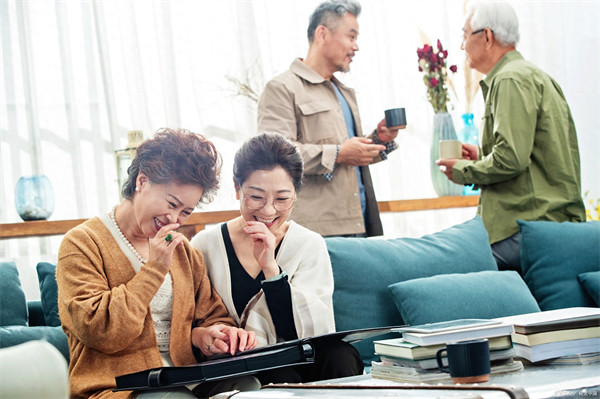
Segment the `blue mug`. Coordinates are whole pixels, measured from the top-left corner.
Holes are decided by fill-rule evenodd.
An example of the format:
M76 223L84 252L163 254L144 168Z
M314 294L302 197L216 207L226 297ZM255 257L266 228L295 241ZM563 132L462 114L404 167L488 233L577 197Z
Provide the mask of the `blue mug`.
M488 381L491 368L490 364L489 343L487 339L480 339L476 340L447 343L445 348L439 350L436 354L437 365L440 371L449 373L452 378L454 383L476 383ZM444 351L447 353L448 367L444 367L442 360Z

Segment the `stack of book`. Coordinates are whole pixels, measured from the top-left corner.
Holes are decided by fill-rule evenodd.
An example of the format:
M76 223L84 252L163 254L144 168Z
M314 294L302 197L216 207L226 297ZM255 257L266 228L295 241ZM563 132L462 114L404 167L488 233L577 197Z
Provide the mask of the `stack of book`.
M473 319L462 319L449 322L433 323L425 325L402 328L393 330L402 333L402 338L397 338L374 341L375 353L380 356L380 361L372 361L371 373L373 377L403 382L420 382L429 383L445 381L451 377L446 373L439 371L436 359L436 354L438 350L445 348L445 343L486 338L488 339L490 348L491 374L496 374L523 370L523 365L520 361L514 360L515 352L511 341L512 325L496 321ZM443 363L447 368L447 359L443 357Z
M569 308L562 309L521 315L497 319L514 325L514 331L512 338L517 356L532 362L540 362L560 364L582 364L600 361L600 308Z

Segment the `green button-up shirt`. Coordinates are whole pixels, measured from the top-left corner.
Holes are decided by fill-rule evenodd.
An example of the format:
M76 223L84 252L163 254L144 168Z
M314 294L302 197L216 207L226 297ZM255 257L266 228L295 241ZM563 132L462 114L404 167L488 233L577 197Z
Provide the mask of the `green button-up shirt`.
M480 83L485 102L485 110L481 125L479 161L460 160L453 166L453 179L456 183L475 184L481 187L479 211L490 237L490 243L498 242L518 232L517 220L585 221L585 210L581 195L580 163L576 131L570 110L560 87L551 77L524 59L518 51L511 51L506 54Z

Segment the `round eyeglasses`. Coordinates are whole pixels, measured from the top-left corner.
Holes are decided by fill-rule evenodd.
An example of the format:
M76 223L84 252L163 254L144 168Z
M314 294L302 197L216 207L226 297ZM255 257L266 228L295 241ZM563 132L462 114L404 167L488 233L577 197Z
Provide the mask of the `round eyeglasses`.
M249 194L242 192L243 197L245 205L248 209L253 210L259 210L263 208L267 203L267 199L261 195L253 194ZM287 211L292 208L296 201L296 197L278 197L273 199L272 206L278 211L282 212Z

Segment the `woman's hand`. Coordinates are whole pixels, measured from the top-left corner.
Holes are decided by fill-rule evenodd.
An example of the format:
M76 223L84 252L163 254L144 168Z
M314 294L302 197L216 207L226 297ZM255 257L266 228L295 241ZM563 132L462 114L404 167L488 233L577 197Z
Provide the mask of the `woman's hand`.
M208 327L197 327L192 330L192 344L200 349L205 356L210 356L218 354L229 353L233 355L238 351L243 351L253 349L257 343L255 332L249 332L244 329L218 324Z
M149 262L153 261L170 267L174 251L177 245L183 245L185 238L182 234L175 231L180 225L178 223L174 223L163 226L157 233L154 238L149 240ZM170 240L166 240L170 234Z
M279 274L279 268L275 260L276 238L274 234L270 231L264 223L253 221L247 221L247 226L243 228L244 233L251 237L253 241L253 254L264 274L266 279L273 277Z

